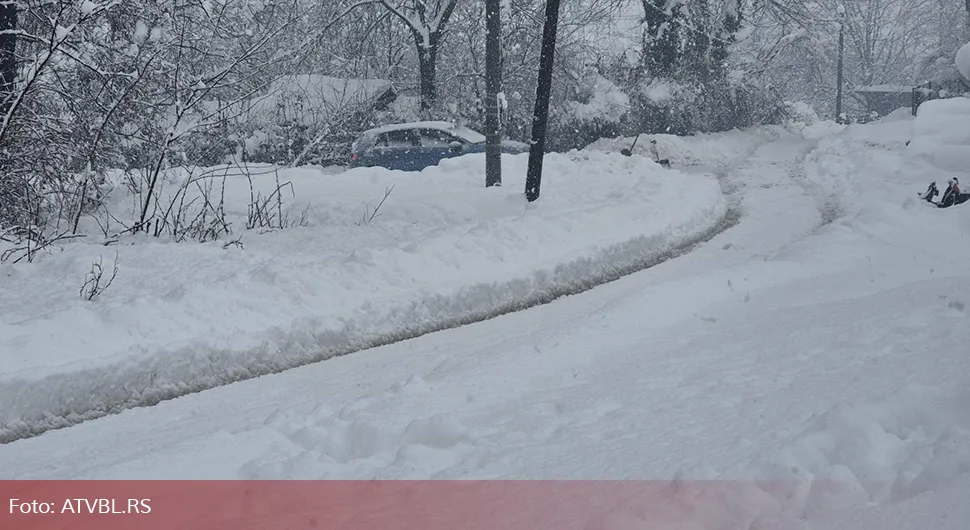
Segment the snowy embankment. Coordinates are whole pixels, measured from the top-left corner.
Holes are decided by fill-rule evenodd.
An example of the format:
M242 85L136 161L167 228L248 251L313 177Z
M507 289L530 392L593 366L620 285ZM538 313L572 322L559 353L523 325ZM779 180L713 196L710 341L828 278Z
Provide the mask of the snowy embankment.
M257 167L249 178L232 168L210 174L211 199L224 198L226 217L234 226L233 235L205 244L126 236L106 248L97 237L39 255L34 264L0 265L0 440L8 440L133 406L151 404L164 399L485 318L578 291L661 260L718 231L725 223L727 208L715 178L666 170L646 159L597 153L573 153L546 157L542 200L529 205L522 194L527 156L505 157L504 187L484 189L483 158L473 155L413 174L361 168L330 176L308 169L281 170L283 213L296 222L308 203L306 223L275 231L245 230L252 185L265 198L278 186L273 168ZM117 256L118 273L112 284L93 302L77 296L92 262L100 259L109 277ZM133 198L118 185L109 199L115 217L132 219ZM177 186L170 182L163 191L168 197ZM279 210L274 198L268 211Z
M970 143L970 109L964 97L955 99L934 101L921 107L920 115L914 124L912 140L906 151L917 169L927 173L926 169L940 171L955 172L954 176L960 177L970 172L970 151L967 147ZM937 182L941 192L946 188L945 181Z

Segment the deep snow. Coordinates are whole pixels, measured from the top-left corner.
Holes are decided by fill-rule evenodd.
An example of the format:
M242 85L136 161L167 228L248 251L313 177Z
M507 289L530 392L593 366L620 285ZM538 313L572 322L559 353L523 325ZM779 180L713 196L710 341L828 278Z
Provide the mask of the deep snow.
M106 248L101 239L68 245L52 255L41 254L36 263L2 266L0 277L0 442L126 408L276 371L483 318L578 291L662 259L726 226L728 211L717 181L711 176L664 169L648 160L589 152L547 156L542 201L530 205L523 197L526 155L504 157L505 186L485 190L482 156L461 157L416 174L364 168L328 175L309 169L281 170L278 181L285 184L283 214L295 220L308 204L307 225L277 230L244 230L251 196L250 180L236 168L209 169L213 195L222 198L235 234L202 245L128 236ZM109 271L117 258L118 276L102 296L88 303L77 295L86 271L100 258ZM267 197L278 184L275 169L257 165L252 178L255 191ZM138 208L119 185L108 199L117 218L134 218L125 208ZM172 196L182 175L173 175L162 195ZM239 237L242 247L224 244Z
M946 174L959 177L970 176L970 151L967 147L970 143L970 108L965 97L946 100L936 100L920 106L919 117L914 124L913 138L906 151L916 171L929 177L942 170ZM946 188L944 180L938 183L941 190Z
M632 499L608 516L591 518L585 528L646 529L668 522L664 528L835 529L963 528L970 515L970 359L967 355L970 205L939 209L917 199L930 180L945 180L950 173L925 161L943 159L924 138L932 133L944 153L955 138L938 134L943 107L964 111L970 100L928 103L918 118L851 126L819 140L777 132L744 144L743 159L694 171L717 173L731 205L744 213L739 223L688 254L583 293L524 311L185 397L0 446L0 478L550 478L718 479L705 487L671 488L662 513L650 499Z

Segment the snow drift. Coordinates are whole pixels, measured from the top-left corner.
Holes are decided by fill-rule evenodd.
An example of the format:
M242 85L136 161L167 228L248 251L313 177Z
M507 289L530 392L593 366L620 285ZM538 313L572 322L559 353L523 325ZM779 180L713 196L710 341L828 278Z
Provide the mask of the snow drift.
M959 176L970 175L970 135L970 98L958 97L925 102L921 105L912 126L912 139L906 152L913 163L929 165L936 169L955 173Z
M450 160L418 174L363 168L332 176L304 169L282 171L279 177L296 191L285 196L292 214L311 204L306 225L268 232L242 231L240 245L175 243L144 237L125 237L109 249L98 243L71 245L30 265L8 265L0 269L0 439L10 439L137 406L490 317L583 290L665 259L723 228L728 210L714 178L668 171L644 158L576 152L546 157L543 197L532 205L522 197L527 156L504 157L505 187L485 189L482 155ZM235 226L246 225L250 183L265 196L276 186L276 170L262 167L254 178L227 170L212 175L225 183L224 200L227 217ZM91 263L104 257L109 269L116 253L119 272L113 284L92 303L78 298L78 287ZM116 215L124 219L131 198L123 193L112 200Z

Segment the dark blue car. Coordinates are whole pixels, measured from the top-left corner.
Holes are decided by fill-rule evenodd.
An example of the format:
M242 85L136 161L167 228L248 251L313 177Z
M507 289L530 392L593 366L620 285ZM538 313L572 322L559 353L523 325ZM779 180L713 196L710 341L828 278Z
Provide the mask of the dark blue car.
M441 160L473 153L485 153L485 136L469 128L443 121L428 121L385 126L365 131L359 139L353 144L350 167L381 167L393 170L410 171L420 171L427 167L437 165ZM529 152L529 146L523 143L507 140L503 140L502 150L503 154L517 154Z

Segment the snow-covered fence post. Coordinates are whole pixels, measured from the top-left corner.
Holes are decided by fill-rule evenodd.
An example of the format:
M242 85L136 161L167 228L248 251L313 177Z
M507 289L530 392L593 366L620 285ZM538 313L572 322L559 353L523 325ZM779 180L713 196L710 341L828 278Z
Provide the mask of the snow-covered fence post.
M548 111L551 94L555 48L559 14L560 0L547 0L539 73L532 129L532 138L525 190L528 201L532 202L538 199L540 192L542 166L545 147L545 142L548 120Z
M501 40L501 9L500 0L486 0L486 95L485 99L486 121L486 187L500 186L502 182L501 165L501 129L499 121L499 95L502 89Z

